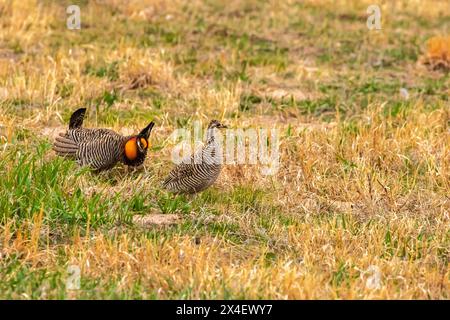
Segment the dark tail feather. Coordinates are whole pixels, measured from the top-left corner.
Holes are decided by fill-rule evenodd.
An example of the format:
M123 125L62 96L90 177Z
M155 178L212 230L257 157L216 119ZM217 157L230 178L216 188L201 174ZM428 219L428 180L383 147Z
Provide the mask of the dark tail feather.
M69 129L73 129L81 127L83 122L86 111L86 108L80 108L73 113L70 119L69 125Z

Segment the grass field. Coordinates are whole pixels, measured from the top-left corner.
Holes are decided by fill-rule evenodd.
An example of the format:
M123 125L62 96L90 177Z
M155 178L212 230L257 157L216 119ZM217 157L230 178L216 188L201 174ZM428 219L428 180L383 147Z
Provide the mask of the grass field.
M430 37L450 35L450 1L378 1L382 11L382 30L368 30L366 8L375 1L340 0L282 1L192 0L7 1L0 4L0 299L220 299L450 299L449 255L450 251L450 78L447 70L431 70L420 63ZM168 138L176 128L188 128L197 120L205 125L214 117L234 128L275 128L279 131L280 168L275 176L261 175L260 165L226 165L215 186L196 196L174 196L161 189L160 182L172 168L171 153L175 143ZM120 166L99 175L55 155L50 146L56 134L66 129L71 112L82 106L89 108L85 126L111 128L123 133L137 132L153 119L157 124L151 137L152 147L143 168L135 170ZM68 30L66 7L77 3L81 9L81 30ZM80 268L80 290L70 290L66 287L71 265Z

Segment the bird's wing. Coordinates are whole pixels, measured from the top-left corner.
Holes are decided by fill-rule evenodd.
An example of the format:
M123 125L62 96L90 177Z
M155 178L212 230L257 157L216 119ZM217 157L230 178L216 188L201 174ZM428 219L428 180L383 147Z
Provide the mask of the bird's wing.
M82 143L96 140L97 139L107 139L111 137L118 139L120 139L122 136L117 133L113 131L108 129L86 128L70 130L65 134L71 138L77 143Z
M166 179L163 182L163 186L165 186L172 182L178 181L192 176L194 171L193 170L193 164L188 164L182 163L178 165L168 174L168 175Z
M74 156L78 149L80 145L90 142L94 141L114 138L119 140L123 137L112 130L106 129L98 129L78 128L69 130L64 133L60 133L56 138L54 143L53 148L59 155L70 156Z
M114 136L107 136L94 139L91 141L87 141L80 144L76 157L79 164L83 166L89 166L96 170L101 170L111 168L120 160L123 153L123 141Z

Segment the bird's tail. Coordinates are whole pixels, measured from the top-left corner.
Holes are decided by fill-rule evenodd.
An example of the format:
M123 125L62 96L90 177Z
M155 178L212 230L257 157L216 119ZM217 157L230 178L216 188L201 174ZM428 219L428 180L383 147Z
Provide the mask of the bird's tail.
M74 140L68 138L67 136L63 134L59 134L56 138L54 143L53 145L53 149L58 155L63 156L71 157L75 157L78 150L78 147Z
M71 129L80 128L82 125L86 111L86 108L80 108L73 113L70 119L69 125L69 129Z

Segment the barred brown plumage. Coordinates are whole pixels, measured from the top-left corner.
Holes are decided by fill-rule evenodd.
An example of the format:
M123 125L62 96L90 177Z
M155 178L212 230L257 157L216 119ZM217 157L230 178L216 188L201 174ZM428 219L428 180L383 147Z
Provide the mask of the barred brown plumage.
M168 176L164 181L162 185L167 190L174 193L182 193L193 194L204 190L213 184L218 177L221 171L222 165L220 160L219 147L215 138L214 129L227 128L227 127L216 120L212 120L209 125L207 131L207 140L205 146L200 150L189 158L185 159L170 172Z
M80 166L88 166L98 171L109 169L115 166L118 162L122 162L130 166L136 166L140 165L144 162L147 152L149 144L148 139L155 122L152 122L137 135L129 136L123 136L109 129L104 129L82 128L82 125L86 111L84 107L74 112L71 117L69 124L69 128L65 133L61 133L56 138L53 148L58 155L75 159Z

